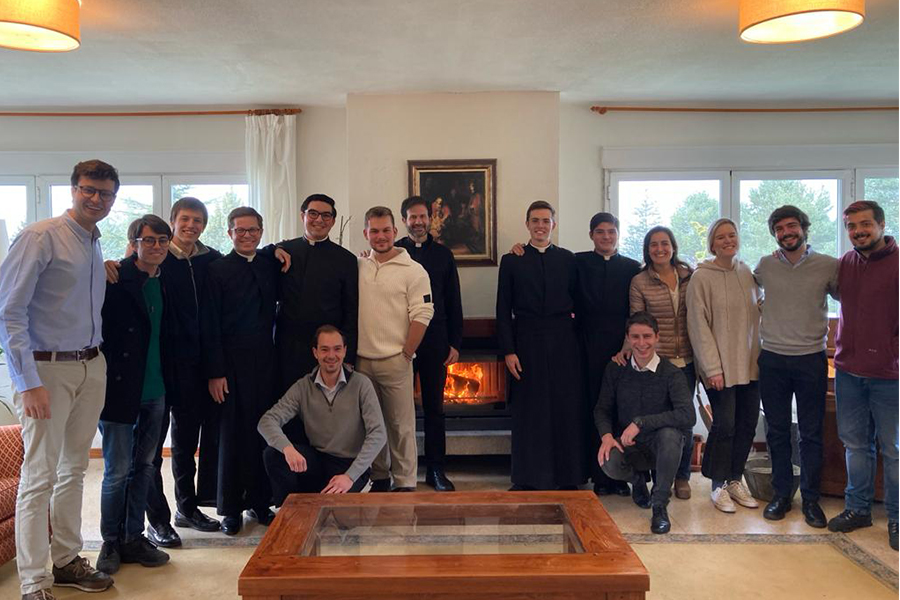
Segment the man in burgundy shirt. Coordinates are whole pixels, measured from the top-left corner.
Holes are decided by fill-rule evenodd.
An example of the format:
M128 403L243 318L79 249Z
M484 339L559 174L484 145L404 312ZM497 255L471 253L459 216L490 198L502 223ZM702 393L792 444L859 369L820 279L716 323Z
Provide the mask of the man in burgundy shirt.
M876 464L875 441L877 437L884 464L885 505L888 517L889 544L896 551L898 545L898 351L898 249L894 238L884 235L884 211L876 202L858 201L845 208L843 221L853 248L840 259L838 277L841 305L840 318L836 336L835 379L838 434L846 449L847 482L844 511L829 521L828 528L836 532L847 532L872 525L871 509L874 496Z

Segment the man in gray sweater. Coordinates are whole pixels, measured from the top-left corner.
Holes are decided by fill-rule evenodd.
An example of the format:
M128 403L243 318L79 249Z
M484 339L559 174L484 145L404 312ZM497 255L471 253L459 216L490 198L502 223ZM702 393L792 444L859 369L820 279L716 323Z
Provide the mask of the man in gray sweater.
M823 449L822 434L827 387L828 367L825 349L828 330L827 294L837 299L837 258L813 252L807 243L810 220L804 212L795 206L785 205L773 211L768 220L769 229L780 248L772 255L763 257L753 273L765 293L761 323L761 352L758 360L760 393L767 423L767 438L772 464L772 482L775 494L763 512L766 519L781 520L790 509L793 483L791 434L792 397L796 397L800 445L802 511L807 524L816 528L826 527L825 515L819 504Z
M335 493L358 492L366 485L371 464L386 443L387 435L378 400L372 383L365 375L346 369L343 365L346 354L346 338L335 326L323 325L316 331L312 351L319 365L313 371L293 384L275 406L265 413L258 424L258 430L269 445L264 451L264 464L271 482L275 504L279 507L290 493ZM294 444L288 438L281 427L299 414L310 444Z
M599 465L611 479L631 482L633 501L643 508L652 508L651 531L662 535L670 530L667 507L677 468L680 462L684 430L693 426L696 418L686 380L679 369L655 352L660 337L658 323L650 313L641 311L631 315L626 324L626 335L632 350L631 360L624 367L610 361L605 371L598 400L594 412L595 423L602 440L597 458ZM646 471L656 469L656 478L652 493L648 493Z

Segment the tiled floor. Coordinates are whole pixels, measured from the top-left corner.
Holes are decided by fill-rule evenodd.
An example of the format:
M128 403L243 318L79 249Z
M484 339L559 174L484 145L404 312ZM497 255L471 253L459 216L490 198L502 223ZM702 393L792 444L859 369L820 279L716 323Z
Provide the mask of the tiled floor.
M774 522L763 519L761 509L748 509L738 506L735 514L725 514L715 509L709 499L709 481L694 473L691 482L693 493L691 500L671 499L669 513L672 524L671 534L771 534L816 535L828 534L827 530L813 529L805 524L799 506L799 497L795 502L795 507L782 521ZM509 457L451 457L446 470L459 491L492 490L504 490L509 488ZM898 554L888 546L886 519L883 504L876 504L874 515L874 526L851 533L847 537L862 549L894 570L898 571ZM624 534L649 534L650 511L639 509L629 497L605 496L600 500ZM85 541L99 541L99 500L102 475L102 460L92 459L86 478L83 529ZM843 510L843 499L827 497L820 502L827 516L831 517ZM264 528L248 518L240 537L257 537L264 534ZM205 534L191 530L180 530L186 541L226 537L222 534ZM173 498L170 464L167 458L163 470L168 499ZM424 483L424 474L420 474L419 490L431 490ZM215 517L215 510L206 508L204 512Z

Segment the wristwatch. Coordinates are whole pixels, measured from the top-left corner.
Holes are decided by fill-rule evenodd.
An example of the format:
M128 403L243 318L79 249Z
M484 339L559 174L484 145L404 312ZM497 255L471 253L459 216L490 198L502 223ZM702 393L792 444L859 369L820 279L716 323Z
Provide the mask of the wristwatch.
M640 429L644 428L643 427L643 419L640 417L635 417L632 422Z

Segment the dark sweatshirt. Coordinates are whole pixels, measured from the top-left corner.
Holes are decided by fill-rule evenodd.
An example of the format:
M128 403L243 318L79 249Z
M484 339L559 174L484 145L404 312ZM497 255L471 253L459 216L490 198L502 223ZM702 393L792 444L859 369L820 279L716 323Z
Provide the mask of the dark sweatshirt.
M836 349L834 364L837 369L857 376L881 379L898 379L898 264L898 248L894 238L885 235L886 246L866 257L854 249L846 253L840 260L838 275L841 305L839 321L836 334Z

